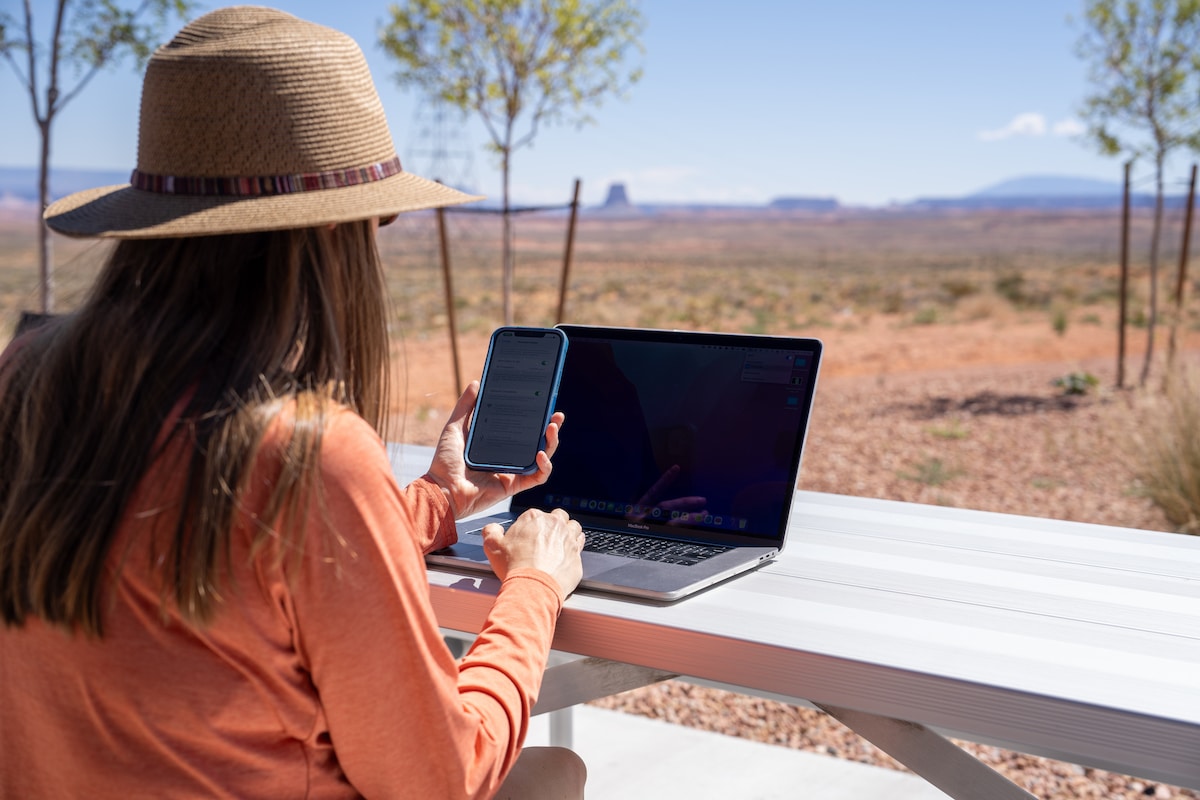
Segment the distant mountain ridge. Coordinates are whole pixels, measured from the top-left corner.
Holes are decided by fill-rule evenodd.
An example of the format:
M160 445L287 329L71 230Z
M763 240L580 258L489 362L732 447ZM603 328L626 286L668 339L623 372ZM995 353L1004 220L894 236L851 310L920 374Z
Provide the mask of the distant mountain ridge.
M892 205L915 211L930 210L1061 209L1099 209L1120 207L1123 186L1117 182L1063 175L1029 175L1012 178L960 197L927 197ZM621 185L622 207L632 213L661 211L716 210L725 208L825 212L853 209L840 204L834 197L811 197L800 194L777 197L767 203L730 205L697 200L691 203L631 203L626 187ZM51 200L91 187L128 183L130 171L56 168L51 171ZM37 203L37 170L33 167L0 167L0 199L4 205ZM1153 196L1143 191L1133 194L1132 201L1135 207L1146 207L1153 203ZM1167 200L1168 206L1179 207L1187 200L1182 194L1169 194Z
M1032 175L1009 179L962 197L931 197L919 198L905 205L914 210L1080 210L1120 209L1123 199L1122 183L1070 176ZM1154 195L1143 191L1131 192L1130 203L1133 208L1147 208L1154 204ZM1164 199L1166 207L1175 208L1182 207L1186 202L1186 195L1168 192Z
M50 192L52 201L74 192L98 186L128 183L130 176L130 170L100 170L61 168L52 168L50 178ZM38 201L38 170L34 167L0 167L0 198L6 197L32 202Z
M994 197L1073 197L1098 196L1121 197L1123 186L1117 182L1070 176L1034 175L1014 178L982 189L966 197L971 198Z

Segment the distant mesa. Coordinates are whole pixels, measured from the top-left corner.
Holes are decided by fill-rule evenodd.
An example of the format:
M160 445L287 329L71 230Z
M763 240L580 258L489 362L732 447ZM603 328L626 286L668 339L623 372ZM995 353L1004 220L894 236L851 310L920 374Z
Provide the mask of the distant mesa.
M785 196L773 199L769 204L769 208L779 210L817 212L829 212L838 210L840 206L836 198L805 197L797 196Z
M607 195L602 207L606 209L615 210L625 210L633 208L629 200L625 184L620 182L610 184Z
M626 184L622 182L610 183L604 202L592 210L596 213L611 215L652 215L662 213L705 213L717 211L756 212L765 210L815 212L833 212L843 207L832 197L784 196L773 199L769 204L736 204L707 202L702 200L678 202L632 204Z
M605 199L603 203L590 209L589 213L604 217L613 218L635 217L647 213L647 209L636 206L631 203L625 182L614 182L609 185Z

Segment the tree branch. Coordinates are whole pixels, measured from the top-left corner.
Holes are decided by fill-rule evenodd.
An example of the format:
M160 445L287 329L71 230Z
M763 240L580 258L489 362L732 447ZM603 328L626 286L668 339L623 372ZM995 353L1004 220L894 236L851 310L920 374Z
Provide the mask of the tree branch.
M58 110L58 74L61 51L61 36L66 10L67 0L58 0L51 41L50 60L50 70L46 98L45 120L47 125Z
M34 118L39 127L45 124L40 103L40 93L38 87L36 64L36 41L33 30L32 13L30 0L24 0L23 4L29 75L27 84L31 99Z

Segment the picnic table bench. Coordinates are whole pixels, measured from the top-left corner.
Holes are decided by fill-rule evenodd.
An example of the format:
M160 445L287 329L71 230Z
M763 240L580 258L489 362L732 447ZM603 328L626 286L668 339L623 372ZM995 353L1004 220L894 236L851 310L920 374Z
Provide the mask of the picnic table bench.
M985 800L1032 797L945 738L952 737L1200 790L1200 537L925 505L798 491L783 555L756 571L674 604L650 604L579 592L567 600L558 625L554 649L574 656L549 670L535 713L552 711L671 677L823 709L951 796ZM431 569L428 582L440 626L469 635L478 632L499 586L494 577ZM431 448L394 444L390 449L398 478L409 481L429 464Z

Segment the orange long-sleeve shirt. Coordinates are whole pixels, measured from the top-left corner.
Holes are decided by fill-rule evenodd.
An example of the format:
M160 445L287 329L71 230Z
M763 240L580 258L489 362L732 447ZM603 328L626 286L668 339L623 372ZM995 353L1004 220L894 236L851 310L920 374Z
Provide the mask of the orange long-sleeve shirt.
M31 620L21 628L0 628L0 798L259 797L317 798L374 797L486 797L493 793L519 754L562 601L556 582L538 570L517 570L506 578L482 635L460 663L454 660L441 639L429 599L422 553L453 541L454 529L445 494L425 478L402 490L394 481L383 444L365 421L350 412L334 413L323 438L320 467L324 510L310 509L301 557L277 560L272 546L252 554L250 521L265 500L262 481L275 472L281 424L273 425L233 538L231 573L214 623L200 628L184 623L172 609L162 612L154 554L166 552L160 537L174 525L161 523L162 487L176 488L181 476L153 467L139 486L110 555L114 576L105 588L104 638L89 638Z

